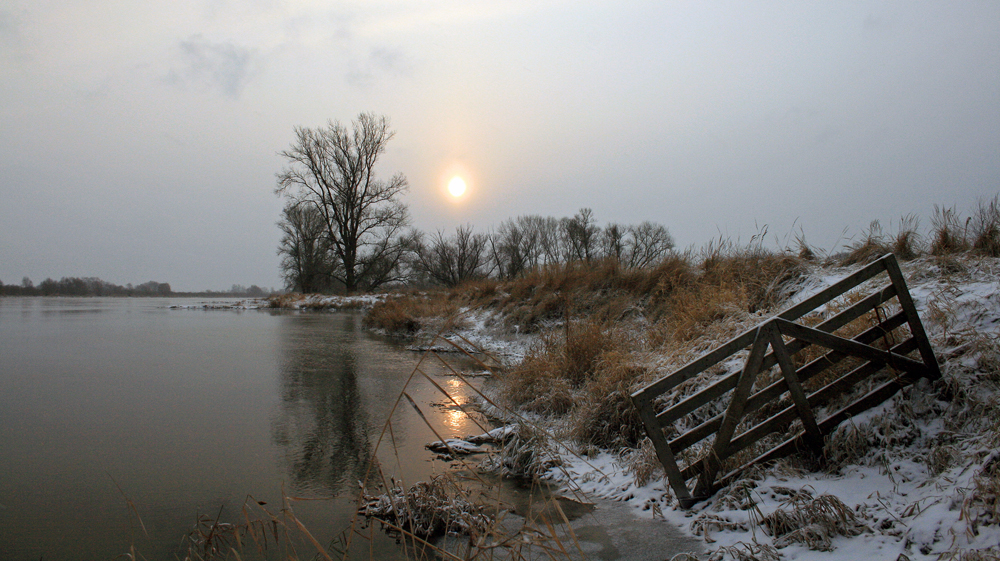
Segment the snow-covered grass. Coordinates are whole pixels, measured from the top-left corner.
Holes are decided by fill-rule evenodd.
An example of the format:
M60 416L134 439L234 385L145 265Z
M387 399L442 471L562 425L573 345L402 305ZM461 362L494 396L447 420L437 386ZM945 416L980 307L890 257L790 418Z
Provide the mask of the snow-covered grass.
M554 343L567 326L555 322L555 329L520 340L505 372L493 382L490 397L528 415L532 422L563 441L561 461L544 476L590 494L635 504L637 516L660 517L707 541L711 559L852 559L864 556L877 559L999 559L1000 538L1000 367L1000 259L966 254L925 257L903 264L904 275L942 369L942 380L922 381L901 391L893 399L842 424L826 441L824 458L819 462L793 457L763 468L756 467L708 500L686 511L678 507L646 440L596 448L574 428L574 417L585 417L584 423L609 416L609 410L585 415L580 404L587 399L586 383L563 387L572 403L558 411L530 405L530 401L509 397L519 391L541 396L539 388L525 390L525 369L537 378L545 368L564 368L566 364L539 366L547 344L566 361L572 350ZM682 344L655 332L665 327L639 315L603 328L615 342L616 352L630 357L630 367L646 370L631 378L636 384L658 377L779 310L771 309L750 313L733 306L733 314L686 333ZM504 319L500 313L483 308L466 312L466 321L450 337L501 350L515 347L502 339ZM782 309L833 283L856 268L810 265L783 287ZM599 366L589 375L599 380L606 372L607 353L587 359ZM740 368L739 360L724 369Z

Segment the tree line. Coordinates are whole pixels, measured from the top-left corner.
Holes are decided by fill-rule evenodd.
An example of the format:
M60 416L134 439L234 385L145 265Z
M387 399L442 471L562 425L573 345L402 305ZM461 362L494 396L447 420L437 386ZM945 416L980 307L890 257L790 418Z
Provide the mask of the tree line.
M335 120L317 129L297 127L291 148L280 153L288 163L278 174L276 193L287 199L278 225L282 233L278 249L282 277L288 290L298 292L345 292L370 291L392 283L455 285L477 278L513 279L539 266L611 259L627 269L653 266L671 253L675 242L665 226L647 221L636 225L610 224L600 227L590 209L584 208L571 217L522 216L506 220L490 231L477 233L471 225L459 226L452 235L441 231L429 235L410 228L408 210L401 198L408 188L405 177L397 173L387 180L378 179L374 168L394 134L386 117L362 112L349 128Z
M163 283L151 281L134 286L130 283L124 286L114 284L95 277L64 277L57 281L48 277L36 286L29 277L23 277L21 283L16 285L5 285L0 280L0 295L11 296L167 296L173 294L169 283Z
M93 296L97 297L192 296L248 297L259 298L275 293L274 289L266 289L256 285L246 286L235 284L227 291L214 291L210 290L194 293L179 293L172 290L169 283L150 281L134 286L130 283L124 286L114 284L95 277L64 277L57 281L49 277L37 285L28 277L23 277L21 283L6 285L0 280L0 296Z

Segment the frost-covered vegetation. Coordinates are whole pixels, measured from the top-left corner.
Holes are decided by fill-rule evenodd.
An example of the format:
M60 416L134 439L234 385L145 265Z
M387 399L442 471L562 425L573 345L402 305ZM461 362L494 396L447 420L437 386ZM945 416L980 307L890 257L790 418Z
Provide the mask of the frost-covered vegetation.
M538 450L563 450L557 460L547 453L544 476L606 497L630 501L649 513L679 524L708 543L711 559L850 558L875 552L878 559L996 559L1000 536L1000 390L1000 210L994 197L963 219L954 209L936 208L929 232L922 232L914 218L903 218L892 233L874 223L839 255L821 255L800 239L792 249L768 249L759 237L744 245L721 240L699 251L673 252L644 267L630 267L613 258L571 261L536 267L508 280L478 279L447 291L423 293L417 298L389 298L373 306L368 325L411 337L440 332L459 346L475 344L497 354L505 366L485 385L486 410L502 419L535 426L531 438L555 438L562 446L537 442ZM678 508L629 398L630 393L888 252L896 253L943 372L942 379L910 385L886 403L844 423L826 440L821 458L795 457L755 468L689 512ZM660 405L676 402L708 383L716 373L710 371L675 388ZM490 460L494 468L505 466L503 451ZM833 302L826 314L851 302ZM523 444L508 460L525 454Z

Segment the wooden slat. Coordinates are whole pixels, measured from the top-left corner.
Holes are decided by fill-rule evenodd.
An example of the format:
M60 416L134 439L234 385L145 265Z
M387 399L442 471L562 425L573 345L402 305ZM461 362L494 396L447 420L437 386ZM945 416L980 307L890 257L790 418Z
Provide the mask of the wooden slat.
M867 362L841 377L807 396L810 406L814 408L821 406L830 400L842 394L858 383L881 370L885 366L877 363ZM789 406L749 429L732 439L730 445L730 455L741 451L763 437L775 432L792 421L796 417L794 407ZM902 354L913 352L917 347L916 342L911 338L892 348L894 352ZM816 422L823 435L829 432L822 422ZM684 471L680 472L686 481L694 476Z
M929 372L924 375L931 379L940 379L941 373L929 341L920 320L915 306L910 295L901 271L895 258L886 260L887 270L891 281L896 288L898 294L901 307L908 316L908 320L911 332L916 339L921 357Z
M694 360L672 374L650 384L632 394L633 397L642 394L659 395L698 374L708 367L733 354L743 348L753 343L756 336L757 328L753 328L714 350Z
M870 346L797 324L778 319L775 321L782 333L793 337L836 350L843 353L890 365L896 368L918 375L925 376L928 370L926 366L921 362Z
M665 426L690 413L735 387L740 373L736 372L728 375L658 414L657 418L661 427ZM892 284L884 287L815 327L821 331L833 332L868 312L896 295L896 291ZM810 345L804 341L794 340L786 344L791 355ZM776 363L773 353L769 353L764 359L761 369L766 370ZM668 391L672 387L662 390ZM705 366L710 367L713 363Z
M844 392L863 380L878 372L884 366L871 362L867 362L808 396L809 404L814 407L818 407ZM793 407L788 407L733 439L731 444L733 453L744 449L763 437L774 432L795 417ZM818 427L823 434L829 434L839 423L849 417L842 417L839 421L833 422L837 415L850 410L850 406L818 422ZM912 352L917 349L916 341L911 338L892 348L894 352L904 354ZM769 452L747 463L738 470L742 470L753 464L782 457L782 455L771 456ZM784 455L800 450L802 446L792 447L788 443L799 438L795 437L786 441L782 446L789 445ZM882 385L894 385L902 387L897 381L892 380ZM904 378L905 382L912 382L914 377ZM859 413L867 409L862 409L857 411Z
M695 489L694 495L702 495L710 486L712 480L726 458L729 442L742 416L744 407L758 373L774 329L772 322L768 322L758 328L752 349L730 402L712 447L712 451L704 458L705 466L705 471L699 479Z
M874 407L889 399L905 386L893 379L881 385L861 398L819 422L819 427L823 432L828 434L842 422L856 415ZM779 459L802 449L800 435L787 440L780 445L720 478L716 485L723 485L751 465ZM912 376L906 381L912 381Z
M818 427L810 405L796 374L796 370L792 362L779 331L775 328L771 345L781 370L789 393L792 399L799 417L802 422L806 436L804 440L818 453L822 450L823 436Z
M895 259L890 254L880 259L837 282L800 303L786 310L776 317L790 322L800 318L812 310L885 271L887 262Z
M720 414L689 430L670 441L671 450L676 454L699 442L716 431L720 425L724 414ZM833 351L815 359L798 370L798 376L803 383L824 370L839 363L849 355ZM856 336L854 340L866 344L873 342L882 337L885 332L894 330L907 321L904 312L899 312L878 325L867 330ZM778 397L785 392L785 386L783 381L777 381L764 388L748 397L744 415L757 410L767 402Z
M685 481L681 476L675 459L672 453L661 428L657 422L650 400L645 397L632 397L633 403L636 407L641 419L652 442L659 461L664 468L667 478L677 498L681 500L690 499L690 494L687 489Z

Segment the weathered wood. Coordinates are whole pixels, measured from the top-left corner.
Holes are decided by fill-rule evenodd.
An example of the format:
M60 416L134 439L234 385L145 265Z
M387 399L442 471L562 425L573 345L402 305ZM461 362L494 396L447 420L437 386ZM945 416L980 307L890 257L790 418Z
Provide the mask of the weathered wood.
M770 336L773 329L773 323L769 322L760 326L757 330L754 343L738 383L736 387L712 447L712 452L705 457L705 469L696 486L695 495L699 496L705 493L710 487L711 481L727 457L727 449L731 438L742 416L746 401L750 393L769 345Z
M719 397L736 386L740 373L736 372L728 375L658 414L657 418L661 426L665 426ZM895 287L888 285L825 321L814 328L823 331L832 332L860 317L896 295ZM786 345L791 355L809 346L809 342L794 340ZM760 370L765 370L775 365L775 358L772 352L765 356ZM673 387L663 388L660 393L667 391ZM712 363L705 366L706 369L716 363Z
M716 431L720 425L724 414L720 414L687 431L670 441L671 450L676 454L699 442ZM849 356L842 353L832 351L822 356L817 358L800 368L797 373L800 381L804 383L827 368L834 366ZM906 322L906 316L902 311L887 319L882 323L867 330L858 335L853 339L861 343L868 344L877 340L887 331L892 331ZM748 397L744 415L752 413L769 401L779 397L786 390L783 382L777 381L762 389Z
M842 394L861 381L883 369L884 365L871 362L867 362L808 396L811 407L817 407ZM731 443L733 453L744 449L763 437L774 432L791 421L795 417L793 407L788 407L733 439ZM843 417L831 425L831 419L849 408L845 408L817 423L821 433L827 434L847 417ZM917 349L916 341L911 338L894 347L893 351L902 354L912 352ZM770 452L752 460L734 471L743 470L750 465L783 457L782 455L770 456ZM801 444L785 449L788 454L802 449ZM895 385L902 387L897 381L893 380L882 385ZM911 383L915 378L910 377L903 380ZM858 413L866 410L861 408Z
M807 396L810 406L814 408L819 407L835 397L839 396L861 381L882 370L885 366L879 363L867 362L841 377ZM733 454L751 445L761 438L779 430L791 422L795 417L794 407L790 406L775 414L736 437L731 442ZM915 343L910 339L894 348L900 351L910 352L916 348ZM817 423L818 427L823 431L822 423Z
M775 322L783 334L836 350L843 353L890 365L895 368L919 375L924 376L928 374L928 368L921 362L867 345L787 321L776 319Z
M676 496L680 500L686 500L691 498L686 486L685 480L681 476L676 461L663 433L662 429L656 420L654 411L650 400L641 396L637 397L633 396L632 400L637 409L641 419L652 442L658 459L664 468L668 481Z
M780 331L775 328L772 332L772 340L771 345L783 375L787 389L793 401L799 417L803 424L807 442L817 453L822 450L823 436L818 427L811 408L799 380L796 375L796 371L783 341Z
M821 448L824 436L845 418L878 404L918 377L937 377L940 371L894 257L890 254L869 265L689 363L682 368L634 393L632 397L680 504L685 509L706 497L741 470L754 463L778 457L808 447L814 451ZM712 384L657 414L652 406L656 397L747 347L751 349L741 372L724 375ZM878 275L887 271L891 282L817 326L807 327L793 322L812 310ZM815 409L887 366L907 372L904 377L893 379L829 417L817 422ZM736 470L718 478L718 473L729 458L770 434L785 429L796 417L802 420L803 431ZM727 410L667 442L663 428L703 406L730 393ZM852 338L842 337L832 333L894 297L898 298L902 310ZM867 362L809 394L803 384L849 357L859 357ZM745 417L783 395L787 390L791 404L736 436L736 429ZM680 471L675 456L714 433L715 439L706 454ZM870 345L905 323L909 324L912 337L886 351ZM793 356L812 344L832 349L798 369L794 367ZM776 365L780 368L782 379L754 392L753 387L761 372ZM693 478L697 479L693 493L689 490L686 482ZM920 350L921 361L904 356Z
M854 416L870 409L884 402L895 395L904 385L894 379L884 383L861 398L822 420L818 423L820 428L824 433L829 434L842 422ZM801 450L801 433L787 440L778 446L718 479L717 486L725 485L734 477L751 465L779 459ZM911 377L906 381L912 381Z
M886 259L886 267L891 281L895 287L901 307L908 317L909 326L912 334L917 341L919 352L925 365L929 371L926 376L931 379L938 379L941 375L940 369L935 357L928 338L920 320L901 271L897 262L893 259Z
M848 276L796 305L777 315L778 318L789 321L797 320L811 311L881 273L886 270L886 262L895 259L890 255L880 259Z
M753 343L756 336L757 328L754 328L733 339L711 352L701 356L667 377L651 383L631 395L636 396L642 394L659 395L700 373L705 369L726 358L743 348Z

